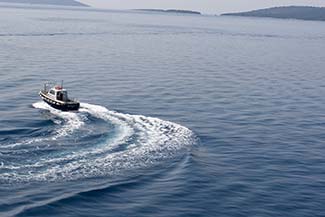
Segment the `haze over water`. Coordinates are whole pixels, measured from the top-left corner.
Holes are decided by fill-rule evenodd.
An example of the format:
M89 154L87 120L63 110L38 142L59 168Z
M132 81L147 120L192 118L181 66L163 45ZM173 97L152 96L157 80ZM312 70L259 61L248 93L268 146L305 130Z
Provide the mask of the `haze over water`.
M78 10L0 8L0 141L0 216L238 216L324 216L325 187L325 114L325 74L325 23L291 20L200 16L130 12ZM61 112L50 108L40 101L37 93L46 80L59 81L63 79L71 97L80 99L82 108L78 113Z

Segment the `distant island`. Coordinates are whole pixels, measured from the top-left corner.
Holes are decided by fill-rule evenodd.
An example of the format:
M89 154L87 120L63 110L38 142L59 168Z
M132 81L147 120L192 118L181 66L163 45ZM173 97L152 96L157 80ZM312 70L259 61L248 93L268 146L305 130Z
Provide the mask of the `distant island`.
M7 3L24 4L31 4L48 5L66 6L73 6L86 7L90 7L87 5L74 0L0 0L0 3Z
M194 14L201 15L201 13L197 11L185 10L169 9L165 10L161 9L136 9L134 10L141 11L154 12L169 13L175 13L190 14Z
M246 12L232 13L226 13L221 15L224 16L236 16L257 17L269 17L273 18L294 19L308 20L321 21L325 21L325 9L324 7L320 7L298 6L288 6L286 7L276 7L264 9L250 11Z

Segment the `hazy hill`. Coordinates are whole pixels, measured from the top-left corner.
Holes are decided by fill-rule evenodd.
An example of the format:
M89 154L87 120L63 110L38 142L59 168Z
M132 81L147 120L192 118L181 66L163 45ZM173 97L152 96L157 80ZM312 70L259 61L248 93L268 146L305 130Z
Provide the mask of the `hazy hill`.
M195 14L200 15L201 13L197 11L186 10L170 9L165 10L163 9L137 9L135 10L142 11L155 12L170 13L176 13L191 14Z
M0 0L0 3L13 3L30 4L34 4L51 5L68 6L89 6L77 1L71 0Z
M287 7L278 7L263 9L245 12L235 13L231 13L221 14L224 16L239 16L258 17L267 17L278 18L293 19L312 20L325 21L325 8L323 7L318 7L296 6L289 6Z

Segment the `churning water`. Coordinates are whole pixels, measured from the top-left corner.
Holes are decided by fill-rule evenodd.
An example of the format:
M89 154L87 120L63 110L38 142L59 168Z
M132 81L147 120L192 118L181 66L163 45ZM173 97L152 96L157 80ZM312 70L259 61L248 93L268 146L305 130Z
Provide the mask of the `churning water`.
M325 183L325 23L289 20L219 17L116 11L42 9L32 8L1 8L0 23L0 216L222 216L325 216ZM53 109L39 100L38 93L44 81L64 81L71 97L77 97L81 102L80 112L63 112Z

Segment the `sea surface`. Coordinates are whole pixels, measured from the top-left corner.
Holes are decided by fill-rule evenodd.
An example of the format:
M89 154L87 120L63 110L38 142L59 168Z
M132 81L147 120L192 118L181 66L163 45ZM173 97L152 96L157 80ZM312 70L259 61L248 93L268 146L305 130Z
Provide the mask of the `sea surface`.
M290 217L325 216L325 22L251 18L204 16L125 11L112 11L48 8L7 8L0 8L0 216L67 217L109 216L206 217L226 216ZM57 82L62 81L72 97L81 101L80 112L62 112L51 108L40 100L38 92L46 81Z

